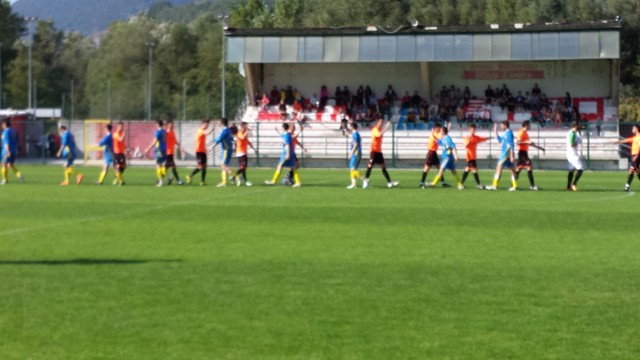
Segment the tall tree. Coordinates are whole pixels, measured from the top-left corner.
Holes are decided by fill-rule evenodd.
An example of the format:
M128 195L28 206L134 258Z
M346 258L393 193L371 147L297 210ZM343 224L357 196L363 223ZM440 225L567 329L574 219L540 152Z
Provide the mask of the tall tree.
M0 83L2 84L2 88L0 88L0 96L2 101L2 105L7 106L4 102L5 92L8 76L8 70L12 61L14 61L18 55L18 48L16 44L24 30L24 26L22 18L12 12L12 8L8 1L4 0L0 0L0 55L0 72L2 77Z
M303 26L304 18L306 10L306 0L276 0L274 10L274 26L281 28L298 28Z

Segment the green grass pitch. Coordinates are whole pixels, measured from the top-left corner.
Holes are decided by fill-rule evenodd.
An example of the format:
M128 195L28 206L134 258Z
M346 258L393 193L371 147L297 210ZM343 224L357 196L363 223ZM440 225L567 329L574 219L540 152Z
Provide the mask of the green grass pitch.
M23 167L28 183L0 186L0 359L549 359L640 359L640 243L637 227L640 197L623 191L625 172L585 172L577 193L565 192L565 172L536 172L540 193L524 190L509 194L506 176L498 192L447 189L417 190L420 172L390 169L391 175L401 187L388 190L378 169L372 174L372 190L347 190L348 170L301 170L302 189L261 186L273 170L248 169L254 187L216 189L220 170L209 169L208 187L191 186L155 188L152 168L130 168L126 187L94 186L98 168L84 168L87 178L82 186L59 187L61 167ZM482 171L481 178L488 184L492 174ZM529 188L525 175L520 188ZM631 190L640 186L636 178Z

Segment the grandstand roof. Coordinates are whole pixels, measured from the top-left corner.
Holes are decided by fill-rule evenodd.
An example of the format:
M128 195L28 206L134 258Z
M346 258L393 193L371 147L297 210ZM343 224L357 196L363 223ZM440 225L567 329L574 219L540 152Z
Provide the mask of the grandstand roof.
M620 31L622 23L609 20L592 22L571 23L521 24L470 26L413 26L385 27L379 26L331 28L281 29L228 29L226 33L228 40L227 63L342 63L365 62L428 62L451 61L521 61L599 59L620 59Z

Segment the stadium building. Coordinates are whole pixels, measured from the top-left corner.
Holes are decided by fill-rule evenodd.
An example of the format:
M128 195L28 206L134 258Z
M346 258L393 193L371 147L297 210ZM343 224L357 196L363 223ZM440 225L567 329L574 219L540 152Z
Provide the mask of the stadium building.
M610 20L582 23L561 23L439 27L414 24L397 27L370 26L355 28L291 29L227 29L226 63L240 63L246 76L246 90L250 102L240 113L244 121L280 121L278 106L273 104L262 110L253 101L256 95L291 86L308 101L319 97L322 85L328 87L329 97L334 98L335 88L347 86L353 95L360 85L369 86L380 100L390 84L399 98L391 106L391 119L396 123L394 141L385 144L400 164L411 165L424 155L424 140L429 127L428 121L407 123L408 110L401 107L400 100L407 92L411 96L416 92L431 105L444 89L469 89L472 98L464 106L465 113L470 114L481 108L488 111L493 121L507 120L517 123L538 115L527 109L503 109L498 102L485 102L485 89L505 86L514 94L532 92L536 84L547 97L552 108L564 103L566 95L570 94L572 107L578 110L581 120L599 125L605 135L617 136L621 22ZM308 131L306 135L311 146L307 161L345 157L345 142L333 132L335 143L321 138L332 137L325 123L339 122L344 109L331 98L322 110L305 106L304 114L310 122L309 129L323 131ZM564 150L562 141L565 131L562 126L542 128L542 134L533 135L543 137L551 151L537 159L552 168L560 165ZM592 168L618 168L620 158L617 147L605 144L604 138L593 136L590 145ZM479 154L490 160L494 150L489 143ZM277 137L269 140L263 131L261 142L274 144L273 152L277 152ZM464 134L464 127L452 133L459 138ZM289 118L294 109L288 105L287 110ZM314 126L313 122L322 122L323 126Z

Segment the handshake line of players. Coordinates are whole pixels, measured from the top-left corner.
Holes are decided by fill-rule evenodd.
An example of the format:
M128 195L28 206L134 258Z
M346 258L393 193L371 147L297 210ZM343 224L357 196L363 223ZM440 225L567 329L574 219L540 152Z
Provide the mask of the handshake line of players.
M532 141L528 135L531 125L529 121L523 122L521 129L515 137L508 121L503 121L500 125L501 135L495 123L493 131L495 138L501 145L501 152L491 186L484 186L480 180L477 168L477 145L489 139L476 134L476 124L469 124L469 134L463 138L466 152L466 166L461 178L458 174L454 163L459 160L456 146L449 134L449 128L436 123L429 137L425 162L419 188L435 188L440 182L444 188L451 186L444 180L444 173L448 169L455 179L458 190L463 190L468 174L473 174L477 189L497 190L503 169L507 168L511 174L511 191L517 191L519 175L523 169L527 171L530 190L537 191L531 160L528 153L530 147L546 150ZM257 155L257 151L249 139L250 131L247 123L242 122L239 127L230 127L227 118L218 121L222 129L213 142L207 145L207 137L212 134L216 126L210 126L210 120L203 120L196 133L196 153L197 165L185 179L188 185L200 174L200 185L206 185L207 163L207 154L219 146L221 150L221 182L216 186L223 187L229 184L253 186L247 179L248 153L249 146ZM398 182L392 180L387 170L382 152L383 136L391 125L379 118L371 133L371 148L365 176L361 176L359 169L362 158L362 139L358 131L358 123L350 123L346 135L351 137L349 163L351 183L346 188L353 189L358 186L358 180L362 180L362 189L370 187L370 176L374 166L379 165L389 188L398 186ZM155 133L145 153L153 149L156 167L157 187L174 182L180 185L184 184L178 173L174 156L177 148L184 154L184 150L175 135L173 122L157 120ZM106 124L106 134L98 145L104 149L104 164L95 184L103 185L110 168L114 171L113 185L125 185L124 173L126 169L126 150L124 122L117 122L114 129L112 124ZM296 124L283 123L280 133L283 144L281 156L272 179L264 182L269 186L277 183L284 168L290 169L283 182L294 187L300 187L299 164L296 154L296 147L306 150L298 139L303 127L296 130ZM582 142L579 122L574 122L566 138L568 168L567 191L577 191L577 185L583 173L583 166L579 148ZM9 119L3 119L2 124L2 163L0 184L6 184L8 171L12 169L19 181L24 182L24 177L15 166L17 147L16 133L11 127ZM64 124L60 129L62 143L56 155L64 159L64 178L60 185L68 186L73 175L77 184L81 184L85 176L74 169L74 162L76 158L76 145L74 137ZM631 164L624 190L628 192L635 174L640 180L640 129L638 125L632 127L633 136L613 143L631 144ZM235 137L235 155L238 159L239 167L234 174L230 167ZM426 181L428 173L433 167L439 172L431 182ZM437 155L441 147L441 158ZM168 167L172 172L167 176Z

